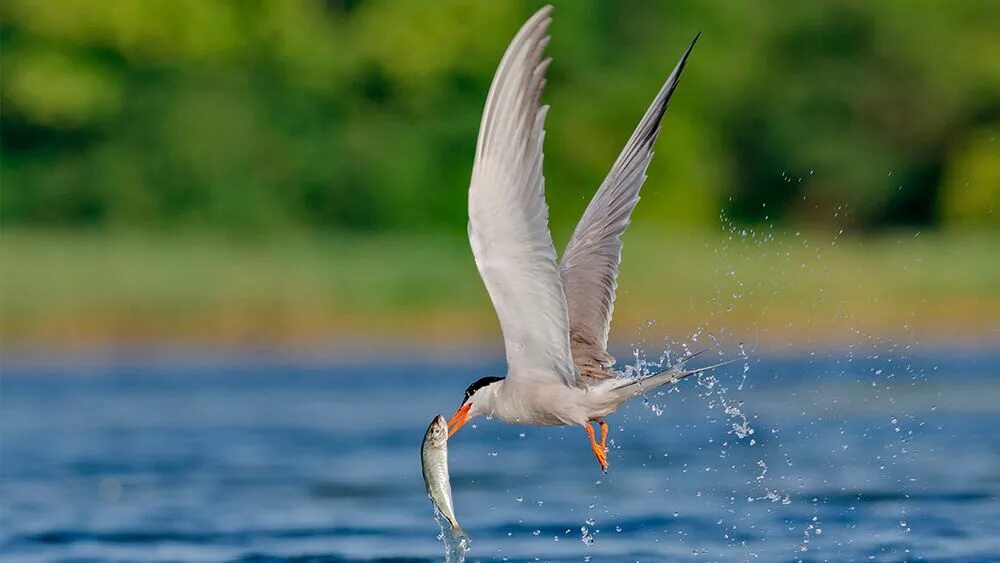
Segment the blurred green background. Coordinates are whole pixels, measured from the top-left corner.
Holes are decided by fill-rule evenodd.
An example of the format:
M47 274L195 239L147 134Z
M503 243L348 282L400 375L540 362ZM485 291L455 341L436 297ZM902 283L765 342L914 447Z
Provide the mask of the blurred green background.
M0 142L4 271L2 339L6 345L135 341L293 341L368 340L401 334L446 342L494 335L496 326L464 240L467 188L480 112L493 72L510 37L541 2L393 1L7 0L0 5ZM547 92L546 183L554 237L560 247L647 105L695 33L703 32L667 116L626 248L618 319L626 333L644 318L671 319L671 329L685 335L715 317L720 330L769 332L776 342L804 332L833 343L861 329L888 334L915 331L945 338L998 341L1000 234L1000 5L996 2L860 1L811 2L556 2ZM832 330L816 320L840 319Z

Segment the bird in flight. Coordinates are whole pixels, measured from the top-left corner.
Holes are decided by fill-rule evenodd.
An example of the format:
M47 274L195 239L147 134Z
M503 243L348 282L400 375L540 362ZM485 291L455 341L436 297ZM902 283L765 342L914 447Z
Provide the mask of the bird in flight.
M632 397L715 366L684 372L683 362L660 373L640 379L617 377L607 347L622 245L621 237L636 205L664 113L697 38L689 46L651 104L584 213L559 262L548 226L542 169L544 121L548 107L538 105L550 59L544 57L552 9L548 5L534 14L512 39L496 71L483 111L470 187L468 235L478 269L499 318L505 344L507 377L483 377L468 387L459 409L449 421L449 437L475 416L486 415L511 423L545 426L574 425L586 428L593 452L603 471L607 472L607 417ZM601 427L600 441L595 437L594 421Z

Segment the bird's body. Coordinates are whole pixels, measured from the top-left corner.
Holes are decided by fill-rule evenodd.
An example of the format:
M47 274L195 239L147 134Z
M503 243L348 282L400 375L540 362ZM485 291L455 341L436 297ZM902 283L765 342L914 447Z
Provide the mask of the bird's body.
M532 385L527 389L519 388L516 375L513 379L508 376L503 382L495 386L496 397L491 403L490 408L485 414L509 423L544 426L584 425L589 421L600 419L614 412L620 405L613 394L606 391L606 387L616 384L614 380L605 380L593 386L583 386L569 387L557 383Z
M661 121L693 45L693 41L653 101L586 210L559 262L549 232L542 171L542 144L547 106L538 105L550 60L543 58L552 8L547 5L531 17L512 40L496 72L484 108L469 193L469 239L478 269L496 310L504 337L508 370L507 377L485 377L468 387L462 405L448 424L452 434L470 418L484 414L511 423L544 426L574 425L586 427L595 456L605 470L607 426L603 419L639 393L675 381L697 371L681 371L681 364L648 378L636 380L617 377L607 347L624 232L635 207ZM602 437L599 445L590 422L601 424Z
M481 414L509 423L540 426L586 425L590 422L600 420L610 415L630 399L649 390L674 382L692 374L716 367L720 364L697 370L682 370L680 364L646 378L632 379L618 377L584 380L583 385L573 387L552 383L535 384L524 387L519 384L520 378L509 376L483 389L484 406Z

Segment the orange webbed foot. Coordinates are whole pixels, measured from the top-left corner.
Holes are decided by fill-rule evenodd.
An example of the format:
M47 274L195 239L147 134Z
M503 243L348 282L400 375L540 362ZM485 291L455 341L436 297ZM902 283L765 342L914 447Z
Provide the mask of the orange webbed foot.
M589 423L586 426L591 445L592 450L601 468L606 475L608 467L606 443L607 427L606 423L601 420L602 434L602 439L600 444L597 443L595 433L592 427Z

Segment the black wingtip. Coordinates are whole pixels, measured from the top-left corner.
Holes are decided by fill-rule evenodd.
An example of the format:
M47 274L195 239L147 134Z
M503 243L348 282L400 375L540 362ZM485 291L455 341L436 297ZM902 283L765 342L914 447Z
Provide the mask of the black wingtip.
M694 37L689 46L686 50L682 58L682 63L687 59L690 54L697 43L701 35L700 30Z
M668 101L674 89L677 85L679 83L680 77L686 65L687 61L702 32L698 32L682 56L674 70L668 79L668 83L670 87L666 97Z
M666 112L670 99L679 83L681 74L682 74L691 53L702 32L698 32L687 49L686 49L674 69L668 77L661 91L658 95L658 100L654 101L654 105L656 113L655 117L639 138L640 145L648 147L651 152L651 148L659 133L662 119Z
M682 70L689 56L693 50L699 39L701 35L701 32L698 32L694 37L682 56L678 66ZM679 79L679 73L678 76Z

